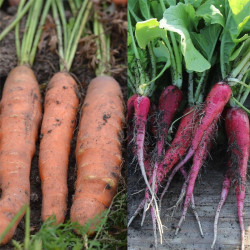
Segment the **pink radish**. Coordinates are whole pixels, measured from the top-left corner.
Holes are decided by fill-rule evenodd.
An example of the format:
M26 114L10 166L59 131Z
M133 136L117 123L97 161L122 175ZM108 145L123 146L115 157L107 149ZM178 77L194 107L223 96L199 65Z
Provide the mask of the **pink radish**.
M243 218L244 202L245 197L246 177L249 154L250 139L249 141L249 120L247 114L242 109L238 108L231 108L227 110L225 120L226 129L228 140L230 152L230 164L229 168L232 173L232 177L226 177L224 181L223 186L221 202L222 206L226 198L230 186L231 178L234 178L233 180L235 184L235 190L237 202L238 214L241 232L241 248L244 249L244 241L245 231ZM217 228L216 221L219 214L218 210L217 210L215 222L215 227ZM216 238L217 230L216 228L215 233L215 239L212 246L214 245Z
M200 143L198 148L197 149L194 154L193 163L191 170L188 177L188 184L186 192L186 197L185 199L183 212L180 220L176 229L176 233L175 234L177 235L181 225L185 218L189 205L190 202L193 195L193 191L195 184L196 179L198 175L199 171L203 164L211 147L213 135L214 135L217 129L216 130L216 125L219 117L218 113L209 128L206 130Z
M193 131L194 113L195 113L193 109L191 108L187 108L181 121L179 126L175 137L169 149L166 151L165 156L163 161L159 166L159 170L157 174L157 180L155 190L155 194L156 192L157 194L159 185L161 184L165 177L171 169L180 159L186 152L191 143L191 138ZM130 219L128 225L129 226L133 220L144 206L146 202L148 202L150 196L147 189L146 188L145 197L145 198L140 204L133 215ZM152 178L151 176L150 183L151 184L152 182Z
M183 166L193 155L195 151L199 145L204 134L216 117L218 119L224 108L231 96L232 92L230 86L224 82L219 82L213 86L206 99L204 105L204 107L201 112L202 116L196 128L196 130L193 136L192 143L190 148L185 158L180 162L180 166Z

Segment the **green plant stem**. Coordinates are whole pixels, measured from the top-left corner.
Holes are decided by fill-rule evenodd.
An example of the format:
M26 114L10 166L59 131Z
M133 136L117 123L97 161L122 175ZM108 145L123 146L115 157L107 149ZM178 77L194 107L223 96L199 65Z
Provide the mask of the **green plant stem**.
M28 36L28 32L30 25L33 11L34 7L34 5L33 3L28 14L26 21L25 28L25 32L24 32L21 44L21 49L20 58L18 60L20 64L21 62L22 56L25 52L25 48L26 42Z
M19 60L21 53L20 37L19 34L19 21L16 25L15 30L15 36L16 52L17 56L18 60ZM17 16L20 15L22 9L25 3L25 0L21 0L18 6L17 15Z
M47 15L51 5L51 2L54 0L47 0L41 17L40 20L37 32L36 33L30 54L29 59L30 57L29 62L31 66L33 65L37 49L40 38L43 30L43 26L46 20Z
M66 59L67 65L67 67L68 71L69 71L72 65L73 61L77 48L78 43L82 34L83 30L84 29L89 17L89 15L91 11L93 5L92 1L89 1L85 0L82 6L82 8L84 8L85 9L85 5L86 6L86 10L85 10L84 17L83 16L82 21L78 30L78 32L76 38L75 38L70 51L68 59ZM82 17L79 12L79 16ZM87 4L87 6L85 4L86 2Z
M140 58L136 45L133 33L131 20L129 11L127 15L128 23L128 30L130 34L131 37L133 50L135 54L135 56L137 63L139 72L140 82L139 84L145 82L146 78L145 72L143 70L140 60ZM141 94L143 94L142 92Z
M225 78L227 74L225 67L224 56L224 51L225 37L223 33L222 34L221 42L220 53L220 63L221 71L222 79L226 79ZM230 19L230 15L232 15L232 13L230 10L227 17L227 20L225 26L226 27L228 26L228 22ZM223 30L226 31L226 30L227 29Z
M239 106L249 114L250 114L250 110L245 107L242 103L238 101L235 97L231 97L235 103Z
M248 85L242 81L241 81L236 78L228 78L227 80L229 85L231 85L231 86L235 84L233 83L238 83L245 87L245 88L250 89L250 86Z
M170 37L173 45L174 52L174 56L176 64L176 76L177 74L176 79L177 77L176 82L177 80L176 85L180 90L182 86L182 71L181 56L179 52L175 37L174 33L172 32L168 32L170 33Z
M25 219L25 232L24 247L25 250L29 250L30 248L29 249L30 241L30 209L31 208L27 207Z
M156 76L156 61L153 51L152 45L151 41L148 45L149 53L151 62L151 66L152 70L151 79L154 79ZM154 81L153 80L150 87L150 91L151 93L154 85Z
M62 29L61 24L59 18L56 2L54 0L52 3L53 18L54 18L57 30L58 44L58 49L60 60L60 71L63 71L65 66L64 65L64 53L63 46Z
M68 46L68 34L67 23L66 19L65 14L64 6L61 0L56 0L57 7L59 12L61 22L62 22L63 31L64 45L64 55L66 54L66 50Z
M153 82L154 82L159 78L160 78L165 71L170 65L170 61L167 61L166 63L158 75L153 79L149 81L145 81L147 82L143 81L145 82L145 85L148 85L152 83Z
M244 82L246 81L241 79L248 79L246 78L250 70L250 60L244 67L241 71L237 78L238 80L242 80ZM244 86L241 85L239 93L237 97L238 101L240 99L240 95L241 96L244 89Z
M248 89L246 89L243 94L240 100L240 101L243 105L246 100L250 92L250 90ZM243 82L245 82L246 78L247 80L248 74L246 74L243 79ZM248 84L249 86L250 84L250 83Z
M68 0L70 8L72 12L74 17L78 16L77 15L77 10L76 6L74 2L74 0Z
M188 103L193 105L194 104L194 100L193 85L193 71L191 71L190 73L189 71L188 80L189 83L188 84Z
M171 72L172 82L173 82L172 84L177 86L177 81L178 83L177 76L177 72L176 63L175 61L173 52L171 46L167 37L166 35L166 39L165 37L164 41L168 49L170 54L171 66Z
M131 79L129 79L131 78L127 79L127 83L129 88L131 89L133 93L136 93L136 89L135 89L133 84L132 83Z
M67 70L69 71L71 64L69 63L72 59L73 62L73 60L75 52L71 49L76 46L77 47L78 42L77 37L79 37L80 39L81 33L79 36L80 30L79 26L81 25L82 26L81 22L85 24L87 20L86 16L88 17L90 10L88 10L87 15L86 15L86 11L83 17L83 14L84 12L88 3L92 6L92 1L84 0L73 27L73 29L70 35L68 45L65 56L65 60L67 64Z
M105 36L105 32L103 27L101 23L99 22L98 18L97 13L95 13L94 18L94 34L98 37L97 41L97 45L98 65L95 71L96 71L96 75L110 74L109 69L110 69L109 62L110 58L109 54L110 46L110 38L109 36Z
M249 62L250 58L250 49L244 58L243 58L236 68L233 68L235 69L231 72L230 77L234 78L238 76L238 75L242 70L247 62Z
M134 13L134 12L132 8L131 8L129 4L128 7L129 11L135 20L137 22L143 21Z
M30 0L25 6L18 16L17 15L13 22L9 23L11 24L5 28L0 35L0 41L10 32L23 17L27 12L31 6L34 0Z
M75 0L75 4L77 9L79 9L81 5L81 1L79 0Z
M197 102L199 98L202 88L203 86L204 88L203 82L204 84L204 80L207 75L209 71L205 71L203 72L202 73L202 74L199 80L197 88L195 92L195 96L194 98L195 102Z
M181 58L174 34L172 33L174 32L169 32L173 46L174 52L173 51L169 41L167 37L165 40L164 40L168 49L169 49L171 61L171 73L172 77L173 85L175 85L179 88L183 87L182 86L182 69ZM160 4L162 9L163 15L166 8L163 0L160 0Z
M21 56L20 64L29 64L30 62L30 54L32 47L32 45L34 38L36 32L37 26L42 8L42 1L38 1L34 2L34 8L32 9L32 13L29 25L29 29L27 31L27 37L24 44L24 48L23 53Z
M5 0L0 0L0 9L2 5L4 1Z
M5 229L3 233L0 236L0 244L4 238L10 230L14 225L20 218L21 217L22 217L25 212L26 211L27 211L28 206L26 205L24 205L20 210L14 217L9 224Z

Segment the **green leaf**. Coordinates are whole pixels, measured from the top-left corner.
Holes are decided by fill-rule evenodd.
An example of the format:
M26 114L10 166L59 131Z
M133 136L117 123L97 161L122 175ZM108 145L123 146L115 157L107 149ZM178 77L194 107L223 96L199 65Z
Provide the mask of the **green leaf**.
M150 19L146 21L140 22L137 23L136 26L135 34L138 44L141 47L139 48L145 49L147 45L150 41L152 41L157 38L158 38L166 39L167 34L165 30L159 28L159 22L154 18L155 19Z
M195 14L195 11L192 5L188 4L179 3L178 5L169 7L164 13L163 19L160 22L160 28L163 28L167 30L175 32L180 35L181 39L181 50L184 57L185 62L187 70L199 72L203 72L211 67L211 65L197 49L195 48L190 36L190 31L197 26L198 20Z
M166 2L168 5L169 6L176 5L176 0L166 0Z
M199 7L201 4L203 0L185 0L185 4L190 4L195 8Z
M250 1L248 0L228 0L229 2L230 7L232 11L233 17L238 26L238 28L239 32L243 30L243 28L247 28L249 32L250 26Z
M142 15L145 19L149 19L150 17L150 8L148 4L147 0L139 0L140 12L141 10Z
M192 41L193 41L195 45L207 60L211 63L215 48L216 45L222 28L221 26L217 24L213 24L213 25L206 26L206 27L200 30L200 33L191 32Z
M229 59L229 61L233 61L246 51L246 49L250 47L250 38L249 38L241 44L240 47L236 48L233 52Z
M158 47L154 47L153 50L155 56L157 60L157 62L165 62L169 61L169 67L170 65L170 56L169 51L165 44L163 42L159 42L159 46Z
M221 38L220 59L222 78L226 77L231 71L230 58L234 58L233 54L237 45L245 40L249 38L249 34L243 34L241 33L243 30L249 33L250 29L249 22L250 11L249 13L250 2L245 0L229 0L229 2L226 1L226 9L228 13L226 13L227 18L225 27L222 34Z
M219 24L224 27L225 23L225 21L220 9L218 8L222 8L220 6L221 1L212 0L208 0L198 8L196 12L197 16L201 17L205 20L206 24Z
M152 1L150 5L153 18L154 17L158 19L156 20L160 20L161 19L163 15L163 11L161 5L159 4L159 0L156 0Z

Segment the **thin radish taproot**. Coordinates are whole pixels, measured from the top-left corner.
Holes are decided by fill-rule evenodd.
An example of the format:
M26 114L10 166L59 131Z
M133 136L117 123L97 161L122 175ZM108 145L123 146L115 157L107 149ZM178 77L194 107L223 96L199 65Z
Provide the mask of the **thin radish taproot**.
M230 162L229 164L229 169L228 169L224 178L223 184L222 187L221 198L217 208L216 211L215 219L214 224L214 237L213 242L211 246L211 248L214 248L215 243L216 243L218 227L218 222L220 213L223 206L227 198L230 188L232 180L232 174L230 168Z

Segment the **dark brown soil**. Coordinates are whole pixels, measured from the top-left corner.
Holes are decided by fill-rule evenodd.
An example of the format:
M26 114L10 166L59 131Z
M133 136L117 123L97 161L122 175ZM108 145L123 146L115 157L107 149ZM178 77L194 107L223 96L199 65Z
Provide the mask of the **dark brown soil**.
M112 66L111 71L113 76L120 84L123 90L124 98L126 98L126 12L126 8L118 9L114 6L111 6L108 13L103 14L102 18L103 22L107 24L107 32L111 32L111 54ZM59 71L59 59L55 50L51 50L51 34L55 34L55 26L53 25L47 29L45 24L45 33L39 50L38 51L33 67L32 67L41 86L41 91L44 96L46 85L55 72ZM83 38L80 43L71 72L78 82L80 91L81 103L83 102L87 87L91 79L95 77L95 73L91 65L91 59L94 56L93 51L86 49L93 45L93 39ZM39 172L38 169L38 157L39 141L38 139L36 152L33 159L30 177L31 187L31 196L30 200L31 212L31 223L32 233L36 232L39 228L41 224L41 205L42 199ZM14 31L11 31L0 43L0 95L2 95L4 84L8 74L17 64L17 60L15 48ZM72 196L74 192L74 185L76 177L76 163L74 154L77 131L76 129L74 138L71 144L72 145L69 163L68 178L68 186L69 190L68 199L68 210L66 219L69 219L69 213L72 202ZM9 7L6 2L0 11L0 32L12 21L16 11L16 7ZM24 219L22 219L13 238L14 239L22 242L24 235ZM13 249L10 243L0 248L1 249ZM113 25L110 24L110 20L113 20ZM47 23L51 26L50 19ZM93 36L90 32L89 36L93 38Z

